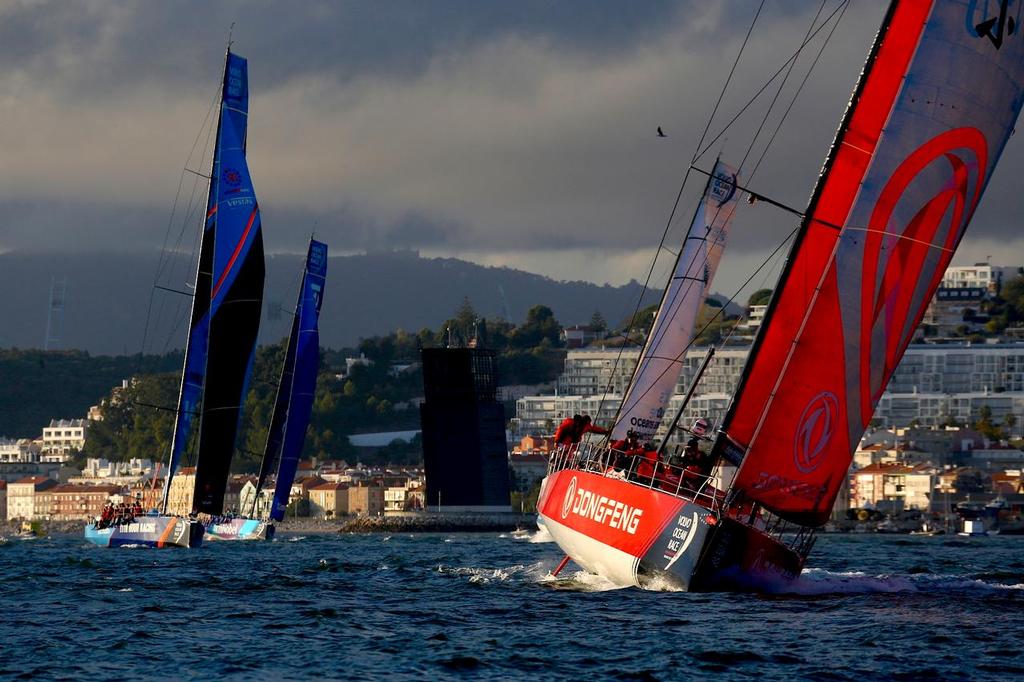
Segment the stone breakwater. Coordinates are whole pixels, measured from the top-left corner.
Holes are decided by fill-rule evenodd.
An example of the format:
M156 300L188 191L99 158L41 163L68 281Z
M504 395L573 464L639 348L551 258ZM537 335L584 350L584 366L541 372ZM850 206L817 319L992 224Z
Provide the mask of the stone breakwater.
M389 517L361 517L342 522L339 532L346 533L404 532L411 533L477 532L506 532L522 529L536 530L535 515L513 514L441 514L435 515L426 514L415 516Z

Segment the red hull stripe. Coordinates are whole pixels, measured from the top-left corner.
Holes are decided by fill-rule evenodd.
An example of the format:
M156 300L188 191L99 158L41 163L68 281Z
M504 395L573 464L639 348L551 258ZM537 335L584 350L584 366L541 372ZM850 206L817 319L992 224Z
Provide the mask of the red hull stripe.
M258 211L258 204L253 209L248 221L247 225L232 255L212 291L211 297L215 297L228 274L231 270L239 255L241 250L247 239L252 227Z

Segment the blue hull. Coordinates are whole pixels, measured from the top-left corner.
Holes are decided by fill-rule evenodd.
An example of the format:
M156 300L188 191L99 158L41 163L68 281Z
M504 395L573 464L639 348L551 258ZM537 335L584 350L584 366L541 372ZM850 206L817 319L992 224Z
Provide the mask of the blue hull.
M138 517L129 523L116 525L99 529L93 524L85 525L84 536L87 541L106 547L141 546L158 548L179 547L198 547L202 544L204 533L204 526L196 521L180 517L155 515Z
M274 535L275 527L273 523L255 519L241 518L236 518L225 521L206 524L205 535L207 540L227 541L250 540L272 540Z

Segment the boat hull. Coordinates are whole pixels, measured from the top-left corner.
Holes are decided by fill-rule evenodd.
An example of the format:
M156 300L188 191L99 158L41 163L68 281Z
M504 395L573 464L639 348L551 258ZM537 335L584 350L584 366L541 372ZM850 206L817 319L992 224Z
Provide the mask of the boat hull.
M188 548L201 546L204 534L204 526L197 521L185 518L170 516L144 516L124 524L119 524L100 529L93 524L85 525L84 538L94 544L107 547L142 546L159 548L180 547Z
M576 564L621 586L696 591L773 589L797 577L802 567L802 557L772 536L734 519L722 518L704 505L622 479L574 469L552 472L543 482L537 510L554 540Z
M273 540L275 529L274 523L256 519L242 518L235 518L221 522L206 524L205 539L209 541Z

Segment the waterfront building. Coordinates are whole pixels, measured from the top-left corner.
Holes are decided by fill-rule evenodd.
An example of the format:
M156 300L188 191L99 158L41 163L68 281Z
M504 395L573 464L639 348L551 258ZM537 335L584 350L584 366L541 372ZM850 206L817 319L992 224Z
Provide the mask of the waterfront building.
M8 484L7 515L8 520L22 520L45 519L49 517L52 511L52 495L50 491L59 484L55 480L42 476L29 476Z
M7 481L0 479L0 519L7 519Z
M18 439L12 439L0 438L0 463L31 463L40 461L40 447L31 439L26 438Z
M970 424L977 420L985 407L991 411L993 424L1004 427L1012 437L1021 437L1024 424L1024 343L964 344L917 344L910 346L874 413L874 427L940 427L951 423ZM610 424L615 418L640 350L569 350L565 362L565 372L558 378L559 395L529 396L517 400L516 417L511 421L514 438L529 435L550 435L565 416L588 413L600 424ZM727 347L717 351L681 421L684 425L701 416L718 425L729 405L749 350L745 347ZM695 347L686 353L683 373L666 413L673 417L707 350Z
M128 492L127 487L112 484L98 485L85 485L61 484L53 487L50 491L52 498L51 519L64 521L79 520L90 520L99 517L105 505L116 496L118 501L122 501Z
M87 419L53 419L43 430L42 438L43 442L41 456L42 461L53 462L65 462L69 460L72 451L81 451L84 447L86 437Z
M1019 266L993 266L987 263L977 263L970 266L951 266L946 269L940 286L948 288L984 288L993 293L997 293L1003 282L1024 274L1024 269Z
M959 288L939 288L931 302L926 309L921 325L915 333L915 341L935 337L945 338L957 335L961 336L981 331L985 323L990 319L988 315L982 312L982 305L994 295L988 289L980 287L963 287Z
M268 517L270 508L274 495L274 488L268 483L260 490L258 499L255 505L253 503L256 492L256 478L250 477L243 484L239 493L239 509L241 513L252 518L264 518Z
M173 515L186 515L191 514L195 483L195 467L182 467L174 474L168 493L167 513Z
M355 485L347 488L344 510L344 514L360 516L378 516L383 514L384 508L384 488L377 485Z
M329 518L337 518L344 515L346 491L349 487L348 483L324 482L310 489L309 493L310 513L313 516Z
M912 466L899 463L876 463L855 471L851 477L849 504L850 508L874 508L890 512L895 512L912 509L928 510L936 479L934 467L922 464Z
M589 344L594 341L604 339L606 335L605 330L583 325L574 325L572 326L563 328L560 337L567 348L581 348Z

